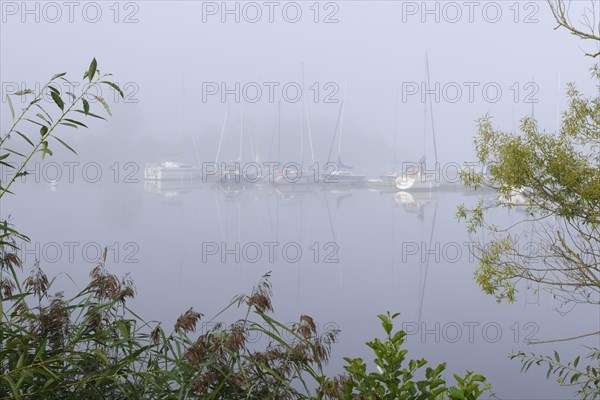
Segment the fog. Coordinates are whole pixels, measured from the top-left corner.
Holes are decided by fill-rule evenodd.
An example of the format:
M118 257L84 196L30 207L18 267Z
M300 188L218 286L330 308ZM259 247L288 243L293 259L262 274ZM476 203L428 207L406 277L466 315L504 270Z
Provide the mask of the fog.
M573 81L585 96L598 92L590 79L591 58L584 55L588 45L557 26L545 1L450 1L216 2L151 0L112 2L1 2L0 48L1 132L7 132L13 120L5 97L25 88L40 88L54 73L67 72L71 81L80 82L92 59L122 87L125 99L106 86L99 94L111 105L112 117L92 98L92 111L107 117L108 121L85 119L90 129L62 129L58 135L78 152L77 156L53 142L54 155L27 167L30 175L14 184L15 195L2 200L0 212L33 239L23 250L29 265L37 258L49 274L67 273L81 287L95 259L79 249L109 246L114 273L131 273L139 292L133 304L147 318L168 324L192 305L207 316L218 312L234 295L249 291L262 275L272 270L276 316L287 322L309 313L323 326L331 323L342 331L327 372L342 373L343 356L371 357L362 343L381 334L375 314L399 310L407 327L427 326L410 334L411 357L448 362L450 374L470 369L487 376L499 399L562 399L572 396L571 388L560 389L539 370L521 375L518 362L506 360L512 350L528 350L523 338L545 339L572 336L597 327L597 310L583 307L562 314L553 297L530 286L523 288L515 305L498 304L482 292L472 276L476 263L469 255L467 229L455 216L458 205L495 201L496 193L453 190L409 193L399 191L348 187L251 185L234 189L210 183L144 181L144 164L175 160L193 165L224 161L293 162L320 166L339 157L357 172L373 178L392 171L396 162L418 162L425 155L428 168L473 162L477 119L489 114L504 131L517 132L521 118L532 114L546 131L553 132L566 108L566 84ZM305 252L301 261L232 259L220 254L224 248L269 242L296 245ZM536 347L541 353L557 347L567 358L580 352L579 342ZM467 325L501 327L497 341L478 330L472 341ZM505 224L524 218L514 210L499 210L493 217ZM569 13L575 22L593 2L572 1ZM439 326L462 326L460 339L449 340ZM330 245L335 249L335 263L323 262ZM62 274L56 284L67 289L74 284ZM82 87L63 84L59 89L80 94ZM66 243L78 243L74 258L67 255ZM28 104L11 95L16 112ZM43 99L45 107L58 111L52 99ZM588 11L600 20L598 2ZM458 259L443 249L459 249ZM24 141L13 149L27 149ZM51 256L57 246L62 256ZM316 257L313 244L323 251Z
M342 152L345 162L373 175L392 167L395 120L397 115L398 159L417 161L423 153L423 131L432 132L423 100L432 101L439 163L473 161L472 141L476 120L489 112L502 129L515 130L523 116L529 115L535 102L535 116L548 131L556 128L558 111L564 110L565 83L578 81L583 92L595 90L587 85L592 59L583 56L584 44L563 30L553 30L555 23L545 2L510 3L506 2L374 2L352 1L321 3L246 3L146 1L129 3L68 6L58 4L3 2L1 31L3 98L14 89L13 83L30 87L45 81L55 72L68 72L74 81L95 56L102 72L111 72L123 88L127 98L112 106L115 115L110 124L100 124L92 131L98 142L73 132L64 133L87 157L112 160L116 155L142 162L161 161L177 153L180 158L195 162L192 137L197 140L200 161L214 161L227 104L231 107L223 155L238 156L240 116L243 110L246 137L245 158L250 158L250 137L262 161L274 158L269 152L280 100L282 128L282 158L300 162L300 118L303 101L314 140L313 146L317 162L326 160L342 98L345 102ZM571 14L576 17L590 2L573 2ZM295 90L302 85L302 68L304 72L304 101L298 100ZM8 107L3 107L2 127L8 124ZM427 84L425 54L429 57L430 77ZM305 126L304 155L310 154ZM104 97L114 102L116 93L107 90Z

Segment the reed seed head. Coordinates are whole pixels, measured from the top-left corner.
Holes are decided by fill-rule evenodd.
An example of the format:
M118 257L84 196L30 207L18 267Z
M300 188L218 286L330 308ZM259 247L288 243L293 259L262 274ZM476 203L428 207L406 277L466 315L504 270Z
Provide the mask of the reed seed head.
M36 262L32 271L29 277L25 280L24 285L25 289L32 292L40 299L47 295L49 284L48 278L39 266L39 262Z
M272 302L271 304L272 290L271 285L268 279L270 276L270 272L267 272L261 279L258 285L254 290L251 296L247 298L247 305L253 307L260 312L264 312L273 311Z
M2 289L2 293L3 299L7 299L13 296L13 292L16 287L14 283L11 279L5 277L2 281L1 285Z
M203 315L203 314L193 311L193 308L190 308L183 314L178 318L175 324L175 330L182 330L187 333L194 332L196 328L197 323Z

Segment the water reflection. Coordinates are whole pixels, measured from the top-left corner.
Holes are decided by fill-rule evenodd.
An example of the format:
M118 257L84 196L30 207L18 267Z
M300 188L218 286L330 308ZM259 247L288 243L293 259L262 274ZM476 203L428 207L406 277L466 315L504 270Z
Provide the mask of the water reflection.
M551 398L557 391L543 377L521 376L518 365L504 360L514 348L524 350L522 326L534 322L538 339L568 336L574 323L583 330L598 320L581 307L564 316L553 310L553 300L533 286L524 288L515 306L497 305L493 299L483 294L473 279L474 262L469 258L465 226L454 219L458 204L473 205L479 201L490 202L497 200L497 194L449 190L402 192L349 187L253 185L247 188L222 185L159 181L129 185L103 184L26 185L18 189L25 199L38 199L46 193L44 208L9 198L3 205L3 212L13 214L17 223L39 243L80 241L106 244L134 242L139 244L138 263L114 263L108 267L118 275L131 271L138 290L136 301L140 314L167 323L192 305L207 316L213 315L236 294L247 293L265 272L272 271L277 316L284 321L296 321L298 314L310 314L322 323L333 322L342 330L341 342L334 347L336 361L345 356L369 356L357 344L380 335L375 315L388 310L401 312L402 322L422 329L410 337L410 350L433 361L446 361L462 374L466 368L487 374L499 395L517 393L529 398ZM49 273L66 272L77 281L85 282L91 264L78 259L73 263L40 263ZM494 323L501 327L503 335L496 343L479 338L469 342L466 324ZM443 326L463 326L463 338L456 343L443 340ZM496 217L508 224L523 219L523 214L501 210ZM267 243L279 244L271 260ZM462 251L459 257L444 251L444 246ZM522 327L518 343L514 340L516 326ZM342 372L341 361L331 367L336 372ZM294 249L302 250L302 257L295 259ZM289 255L282 251L283 245L289 245ZM262 250L262 257L256 258L256 249Z
M447 228L437 226L439 205L446 198L452 198L451 203L456 205L460 201L490 200L496 194L490 193L480 195L452 190L420 191L376 190L343 186L311 185L253 185L245 187L237 185L152 182L144 187L147 193L162 196L167 199L190 199L189 206L197 210L202 229L190 227L191 235L180 240L190 242L195 237L202 237L202 244L211 243L210 258L203 249L194 259L203 259L202 266L221 264L225 269L235 268L238 282L242 283L245 267L263 265L270 269L279 270L290 278L290 270L294 271L295 300L301 302L303 286L317 278L325 265L338 276L330 283L340 290L346 286L345 275L350 273L356 278L357 259L370 258L373 265L391 265L389 278L382 281L390 284L392 293L397 293L403 285L401 281L412 281L412 288L417 288L414 299L414 312L418 321L423 318L428 290L428 278L433 260L438 264L449 264L437 254L427 254L428 249L436 249L448 239ZM244 255L244 246L257 243L264 253L264 244L273 242L280 246L293 243L304 255L296 261L286 260L279 251L275 251L272 259L265 260L265 254L256 263L253 256ZM450 215L445 211L444 219L453 218L455 207L450 206ZM464 247L461 263L468 258Z

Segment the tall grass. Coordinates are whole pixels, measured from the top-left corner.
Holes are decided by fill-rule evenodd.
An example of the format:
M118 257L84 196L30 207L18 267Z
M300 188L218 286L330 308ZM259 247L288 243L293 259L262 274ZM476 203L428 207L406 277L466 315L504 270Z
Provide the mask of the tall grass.
M367 365L360 359L348 359L347 374L329 379L323 369L331 354L331 348L339 332L334 330L318 335L316 324L310 316L302 315L291 327L272 318L271 287L266 273L250 294L236 296L219 314L231 308L238 309L243 318L226 327L218 325L196 336L195 331L203 315L191 308L181 314L168 331L158 322L147 322L126 304L137 294L129 277L119 279L106 268L106 250L90 274L90 281L84 289L72 295L59 292L52 294L53 279L49 279L38 265L25 277L15 246L2 245L0 249L0 265L2 288L2 323L0 327L0 398L23 399L387 399L477 399L486 388L483 377L469 373L463 378L457 377L457 387L447 387L443 378L444 364L426 369L424 380L415 380L416 372L426 364L426 360L411 360L407 369L402 366L407 351L401 348L406 334L402 331L392 332L392 316L380 316L386 335L385 340L376 339L368 344L375 352L378 371L367 373ZM249 340L258 336L269 338L262 347Z

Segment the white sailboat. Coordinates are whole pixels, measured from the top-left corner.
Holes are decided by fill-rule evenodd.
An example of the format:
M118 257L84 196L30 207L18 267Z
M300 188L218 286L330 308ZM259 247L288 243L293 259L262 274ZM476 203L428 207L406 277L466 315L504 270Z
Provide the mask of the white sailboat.
M306 130L309 142L309 146L311 155L311 165L315 165L315 159L310 119L308 108L305 103L304 68L304 63L302 63L301 76L302 89L300 123L300 163L294 163L294 165L282 165L280 161L280 156L279 152L277 162L279 163L273 183L279 185L283 184L304 185L318 182L318 176L317 172L305 166L304 153L304 128L306 119ZM280 128L280 116L281 108L279 104L278 131L278 152L280 148L281 131Z
M392 172L382 175L376 179L371 179L367 180L367 186L376 189L396 189L396 181L401 175L401 166L399 169L397 160L398 140L398 119L399 95L400 77L398 73L396 89L395 106L394 131L393 163Z
M413 172L401 171L395 182L397 188L404 191L413 190L432 190L440 187L440 183L438 178L438 174L428 174L424 168L426 166L427 144L427 102L425 102L424 122L423 145L423 155L418 164L417 168ZM438 168L437 146L435 134L433 111L433 105L430 96L429 101L429 112L431 120L431 133L433 145L435 168ZM428 87L430 87L430 73L427 52L425 57L426 65L426 74Z
M250 169L246 171L242 162L243 158L243 141L244 133L243 120L244 116L243 111L243 103L240 104L240 129L239 152L237 159L230 161L220 162L219 160L224 133L228 124L229 106L228 106L223 124L219 146L217 153L216 162L219 168L219 183L227 187L236 186L246 186L257 181L256 171Z
M202 169L186 164L170 161L166 161L160 164L145 164L144 175L146 180L154 180L158 181L167 180L200 180L202 177Z
M200 167L190 165L178 162L172 160L168 160L159 164L146 163L144 170L144 174L145 180L151 181L176 180L183 181L198 180L202 178L202 171ZM185 102L184 79L182 76L182 121L181 126L183 139L185 131Z
M341 100L340 109L328 157L328 162L331 162L331 156L339 127L339 136L337 152L337 162L335 163L336 167L334 171L328 174L322 176L323 183L340 184L352 185L365 183L367 179L365 174L357 174L352 171L353 167L348 165L344 164L341 158L341 146L343 134L343 124L344 104L346 93L346 83L344 86L344 98Z
M498 202L505 205L510 206L521 206L516 209L522 211L527 212L528 198L528 188L520 187L516 188L511 188L507 194L500 194L498 198ZM532 101L531 106L530 118L535 121L535 102ZM559 120L557 120L557 133L559 130ZM532 75L532 81L535 85L535 79ZM560 113L557 109L557 112L560 118ZM559 82L559 90L560 88L560 80Z

